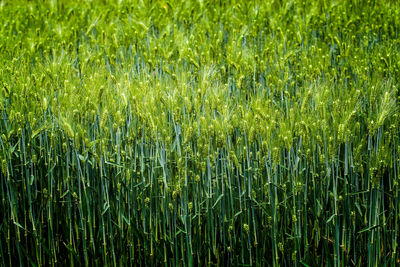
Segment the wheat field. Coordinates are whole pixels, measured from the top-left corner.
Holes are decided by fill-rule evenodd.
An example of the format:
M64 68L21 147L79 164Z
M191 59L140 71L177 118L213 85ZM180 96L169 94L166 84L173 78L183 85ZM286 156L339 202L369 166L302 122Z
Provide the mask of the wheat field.
M346 266L398 266L400 262L400 114L399 110L400 40L400 7L397 1L272 0L264 1L152 1L148 0L126 1L19 1L0 1L0 266Z

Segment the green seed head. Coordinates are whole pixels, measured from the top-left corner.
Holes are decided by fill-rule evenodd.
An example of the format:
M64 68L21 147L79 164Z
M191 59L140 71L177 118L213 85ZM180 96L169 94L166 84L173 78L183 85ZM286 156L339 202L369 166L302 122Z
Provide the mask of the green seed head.
M243 224L243 228L246 234L250 233L249 232L249 225L247 224Z

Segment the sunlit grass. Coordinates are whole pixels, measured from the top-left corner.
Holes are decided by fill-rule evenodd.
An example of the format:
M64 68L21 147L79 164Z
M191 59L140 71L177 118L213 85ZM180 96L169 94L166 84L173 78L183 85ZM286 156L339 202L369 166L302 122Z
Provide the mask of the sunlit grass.
M0 215L0 262L2 266L18 264L34 266L68 264L72 266L123 265L198 265L391 266L399 264L400 192L399 187L400 156L399 109L400 40L399 36L400 10L394 1L283 1L229 2L201 1L165 2L161 1L117 2L87 1L9 2L0 3Z

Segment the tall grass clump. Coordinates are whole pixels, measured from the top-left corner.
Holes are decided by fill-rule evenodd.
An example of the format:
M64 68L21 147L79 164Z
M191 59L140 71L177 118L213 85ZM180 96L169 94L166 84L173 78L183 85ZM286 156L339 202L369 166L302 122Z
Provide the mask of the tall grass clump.
M44 265L97 266L155 265L176 266L231 265L283 266L395 266L400 264L399 235L400 215L400 90L400 8L396 1L272 1L1 1L0 7L0 266L40 266Z

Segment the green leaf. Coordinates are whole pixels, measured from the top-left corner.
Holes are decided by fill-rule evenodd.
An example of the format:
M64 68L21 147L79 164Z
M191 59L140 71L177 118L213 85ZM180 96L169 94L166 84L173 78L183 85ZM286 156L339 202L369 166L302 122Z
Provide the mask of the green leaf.
M332 221L336 214L333 214L326 222L327 224L331 221Z
M224 195L225 194L221 194L217 199L213 206L212 207L213 210L214 208L222 198Z
M22 229L26 231L26 230L22 225L17 222L13 221L14 224Z

